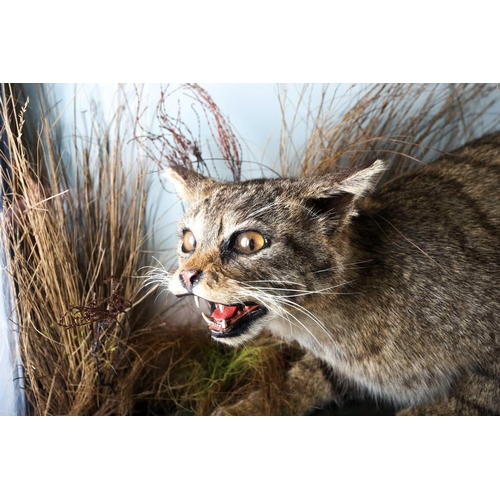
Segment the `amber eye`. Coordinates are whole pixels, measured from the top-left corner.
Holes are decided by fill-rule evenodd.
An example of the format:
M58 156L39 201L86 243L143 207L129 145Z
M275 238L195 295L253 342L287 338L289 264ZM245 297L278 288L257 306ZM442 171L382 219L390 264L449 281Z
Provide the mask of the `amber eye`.
M263 248L265 244L265 240L263 236L257 232L253 231L247 231L238 235L234 243L233 247L238 253L249 254L256 252Z
M186 231L183 236L183 241L181 249L184 253L188 253L193 251L196 247L196 240L193 233L190 231Z

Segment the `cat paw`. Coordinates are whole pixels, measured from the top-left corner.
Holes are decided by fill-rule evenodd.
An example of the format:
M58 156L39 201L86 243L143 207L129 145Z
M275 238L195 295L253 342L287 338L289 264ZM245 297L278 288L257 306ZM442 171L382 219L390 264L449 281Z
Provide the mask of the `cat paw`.
M403 410L402 410L397 413L397 416L416 416L420 415L419 411L417 409L413 408L408 408Z
M214 416L262 416L269 415L269 411L265 402L265 398L262 391L255 391L246 398L232 405L226 406L222 406L213 411L211 415Z

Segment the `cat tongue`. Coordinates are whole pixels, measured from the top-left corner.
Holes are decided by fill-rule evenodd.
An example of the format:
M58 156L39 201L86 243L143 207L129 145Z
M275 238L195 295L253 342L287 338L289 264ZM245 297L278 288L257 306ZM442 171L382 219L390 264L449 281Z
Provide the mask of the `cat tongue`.
M226 320L232 318L236 313L239 308L239 306L232 306L217 304L215 309L212 315L213 318L217 320Z

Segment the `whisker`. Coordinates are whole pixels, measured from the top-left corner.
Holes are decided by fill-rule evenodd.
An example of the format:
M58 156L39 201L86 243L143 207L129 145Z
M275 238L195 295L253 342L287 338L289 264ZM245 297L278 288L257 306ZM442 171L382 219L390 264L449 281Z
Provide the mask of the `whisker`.
M283 288L267 287L257 287L240 282L243 286L260 291L270 291L296 292L298 293L283 295L286 297L297 297L310 295L314 294L331 295L348 295L357 294L354 292L336 292L332 293L327 291L333 289L355 282L355 280L351 280L337 285L317 290L299 290L282 287Z
M268 205L261 208L255 211L248 215L249 218L254 216L267 210L268 210L273 207L281 204L281 202L279 201L274 201Z
M253 280L247 281L231 280L240 284L257 283L284 283L291 284L299 286L306 287L306 285L301 283L291 281L283 280L278 280L270 279L268 280Z
M291 301L288 297L272 295L256 287L252 287L248 294L254 297L261 301L265 298L271 300L273 305L278 309L289 315L297 322L317 341L317 340L313 333L295 316L290 312L285 310L281 305L284 304L302 313L316 324L323 330L330 340L334 341L332 335L318 319L315 315L302 306ZM323 348L319 342L317 343ZM254 293L258 291L258 294Z
M334 340L330 331L326 329L326 328L317 318L317 317L308 310L300 305L288 300L284 298L279 298L282 300L287 304L293 308L296 309L304 314L317 324L326 334L330 340Z
M135 276L135 278L139 278L145 280L141 287L141 290L147 287L154 287L163 288L156 298L155 302L164 290L168 295L168 285L172 277L172 273L166 270L159 260L154 257L153 258L157 263L161 267L149 266L142 266L138 271L149 269L147 272L142 275Z
M289 322L291 326L292 324L291 320L284 316L286 315L290 317L304 329L311 336L321 349L325 352L324 346L320 342L308 327L295 316L290 312L285 309L278 304L275 296L270 296L266 293L264 298L263 294L259 294L249 293L251 297L255 298L264 305L275 312L276 314L284 320Z
M356 265L363 264L373 262L373 259L369 259L371 260L362 261L354 263L346 264L342 266L337 266L315 271L312 273L314 274L331 271L336 270L342 268L348 268L358 266Z

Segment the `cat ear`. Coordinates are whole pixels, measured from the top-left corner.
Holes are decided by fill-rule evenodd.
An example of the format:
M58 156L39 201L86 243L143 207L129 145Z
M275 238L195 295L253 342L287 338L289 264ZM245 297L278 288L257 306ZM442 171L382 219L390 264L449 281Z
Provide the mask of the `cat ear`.
M196 199L205 188L214 183L213 179L204 176L193 170L179 166L173 166L164 170L163 175L169 179L174 186L179 197L183 201L190 201Z
M382 160L378 159L372 163L363 165L354 169L350 175L348 171L346 176L338 185L340 192L352 194L356 198L366 196L375 186L381 175L386 170L386 165Z
M312 190L306 195L308 207L314 211L317 215L326 215L329 219L333 218L337 220L348 220L357 214L355 204L356 200L368 194L374 187L377 181L386 168L385 163L381 160L377 160L372 163L346 170L340 173L328 174L318 178L316 182L312 184Z

